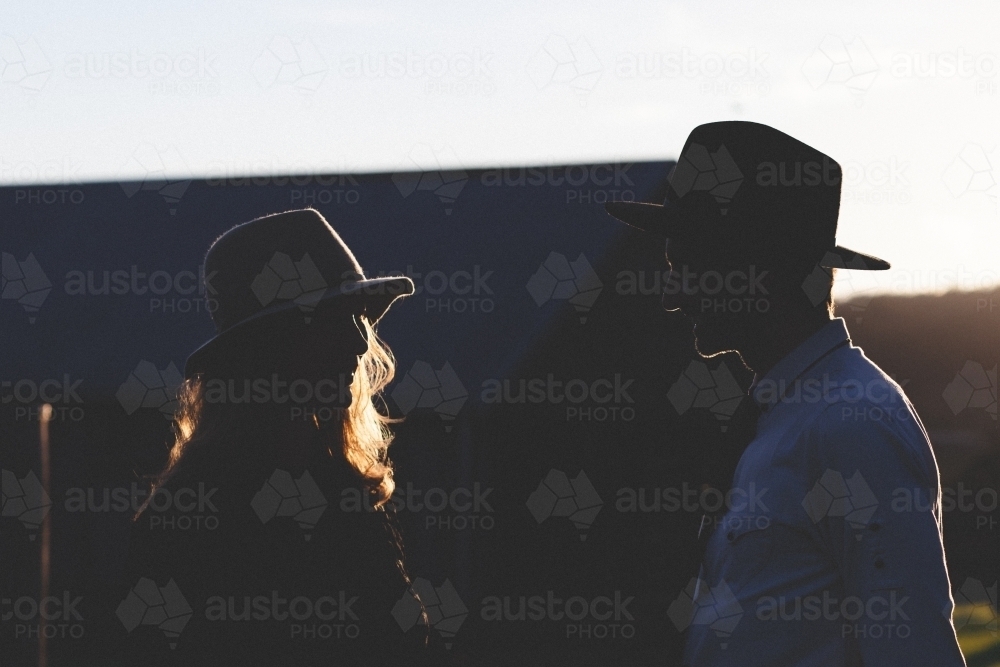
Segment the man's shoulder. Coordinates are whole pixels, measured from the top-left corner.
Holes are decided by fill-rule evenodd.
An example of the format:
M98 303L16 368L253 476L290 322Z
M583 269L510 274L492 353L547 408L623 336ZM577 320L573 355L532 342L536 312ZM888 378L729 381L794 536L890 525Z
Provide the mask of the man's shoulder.
M812 386L802 393L818 404L804 430L819 430L841 434L845 432L859 435L868 432L889 432L900 438L926 440L926 433L901 384L864 355L860 348L851 347L841 350L814 371L806 382Z
M870 405L879 405L887 403L900 403L910 405L902 386L865 355L861 348L853 347L846 347L832 355L819 371L819 380L823 383L825 402L829 404L842 403L864 403Z
M866 465L888 469L898 466L917 469L928 481L936 475L936 464L926 432L901 385L872 362L857 348L850 348L826 365L823 371L828 388L824 393L824 402L803 427L797 439L797 446L807 449L809 458L824 465Z

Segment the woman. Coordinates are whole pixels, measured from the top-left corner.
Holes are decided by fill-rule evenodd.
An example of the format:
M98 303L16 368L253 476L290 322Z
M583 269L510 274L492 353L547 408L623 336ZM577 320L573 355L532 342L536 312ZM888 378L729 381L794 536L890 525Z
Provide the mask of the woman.
M375 403L395 372L393 357L375 333L375 325L396 299L414 292L408 277L367 279L350 250L318 212L308 209L262 217L229 230L212 245L204 262L217 335L188 358L175 424L176 442L134 524L127 593L117 611L128 634L125 658L132 664L381 664L418 663L426 659L427 618L415 619L421 627L404 635L391 612L408 587L400 541L385 505L395 487L387 449L392 437ZM340 502L361 487L367 498L366 508Z

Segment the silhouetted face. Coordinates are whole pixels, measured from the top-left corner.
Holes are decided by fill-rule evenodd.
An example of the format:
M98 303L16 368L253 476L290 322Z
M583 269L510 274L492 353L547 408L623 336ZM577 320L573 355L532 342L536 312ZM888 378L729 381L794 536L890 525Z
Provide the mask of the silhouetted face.
M705 358L724 352L740 349L747 336L750 320L757 309L761 307L761 278L755 267L733 261L728 261L680 240L668 239L665 250L670 275L662 299L663 307L668 311L679 311L693 320L697 352Z
M326 301L309 314L296 309L257 323L252 338L232 351L238 358L231 372L242 384L249 377L251 381L263 379L270 391L269 398L261 404L271 404L281 412L297 409L300 416L306 411L324 408L324 413L349 406L352 400L349 388L358 369L359 357L369 350L365 330L361 320L364 309L362 301L349 298Z
M361 321L363 306L350 300L315 309L309 324L297 330L288 339L287 357L288 365L286 371L290 376L306 379L316 387L323 381L327 387L333 381L339 388L343 386L349 387L358 368L359 357L367 351L368 345L364 327ZM338 391L338 399L332 403L323 403L329 407L348 407L351 401L343 391ZM321 401L326 401L329 391L320 396Z

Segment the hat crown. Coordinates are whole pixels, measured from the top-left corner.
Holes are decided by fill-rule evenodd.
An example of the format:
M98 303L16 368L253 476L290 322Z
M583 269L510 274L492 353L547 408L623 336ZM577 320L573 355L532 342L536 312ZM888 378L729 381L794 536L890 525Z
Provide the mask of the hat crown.
M219 333L280 301L294 301L304 305L317 303L329 288L335 288L345 282L364 279L363 271L350 249L320 213L313 209L301 209L265 216L233 227L215 241L206 255L204 271L208 299L213 301L212 318Z
M665 206L680 207L694 234L723 235L738 244L779 243L793 245L812 253L834 246L840 203L842 179L841 167L834 159L798 140L767 125L743 121L726 121L701 125L692 130L669 177Z

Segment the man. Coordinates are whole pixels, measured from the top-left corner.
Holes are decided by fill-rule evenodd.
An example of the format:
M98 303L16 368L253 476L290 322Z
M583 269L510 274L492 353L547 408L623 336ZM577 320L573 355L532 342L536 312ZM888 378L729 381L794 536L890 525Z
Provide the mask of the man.
M684 661L691 665L877 665L964 665L951 620L952 600L943 549L939 473L926 433L902 389L852 344L843 319L832 317L833 269L883 270L888 262L835 245L842 169L832 158L772 128L747 121L700 125L691 132L671 177L664 205L619 202L605 206L619 220L666 238L666 255L679 289L663 295L665 307L692 317L698 353L704 358L735 350L755 375L749 398L759 411L755 433L736 465L725 516L704 526L710 531L700 576L686 592L694 600ZM925 510L898 511L892 504L894 490L920 494Z

